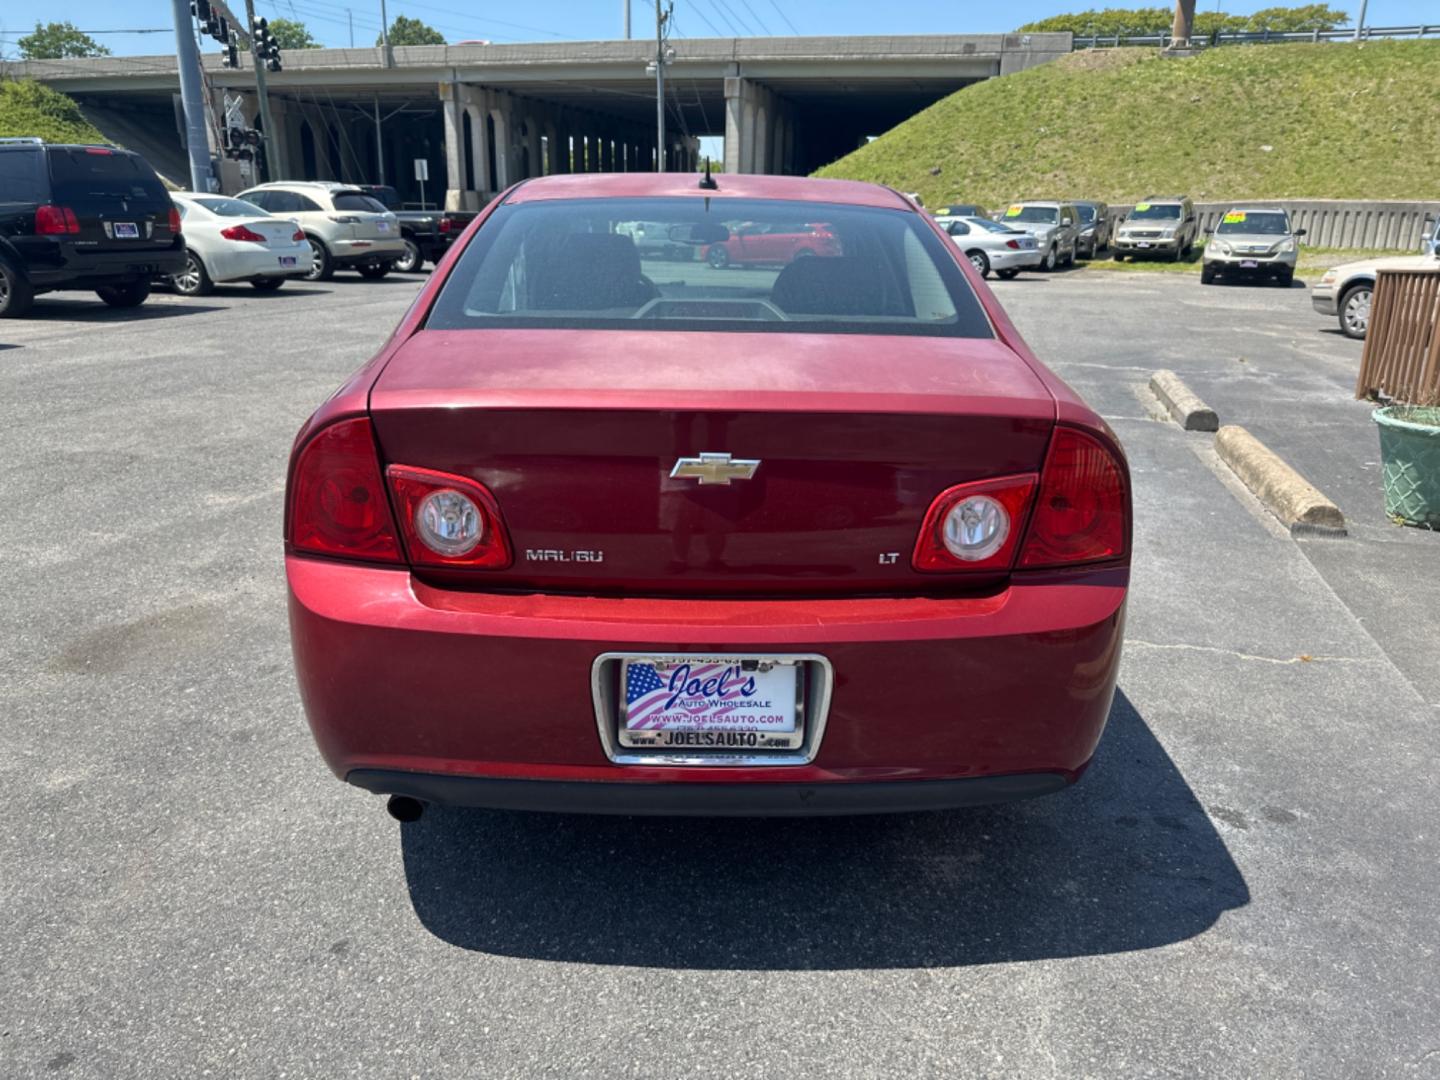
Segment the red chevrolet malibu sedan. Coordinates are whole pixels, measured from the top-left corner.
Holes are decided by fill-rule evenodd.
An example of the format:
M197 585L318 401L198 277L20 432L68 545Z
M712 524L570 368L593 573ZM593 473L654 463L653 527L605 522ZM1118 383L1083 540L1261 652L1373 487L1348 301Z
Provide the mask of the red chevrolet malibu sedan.
M296 438L289 473L284 541L294 655L306 713L323 756L339 778L391 798L392 813L410 820L428 803L561 811L724 815L849 813L940 808L1041 795L1073 783L1087 767L1107 719L1118 666L1129 573L1131 506L1126 460L1110 427L1032 355L992 296L929 218L893 190L851 182L725 175L708 187L691 175L562 175L524 182L493 202L445 258L383 349L313 415ZM744 226L824 220L834 246L780 266L717 269L702 254ZM631 238L636 223L662 223L694 259L647 259Z

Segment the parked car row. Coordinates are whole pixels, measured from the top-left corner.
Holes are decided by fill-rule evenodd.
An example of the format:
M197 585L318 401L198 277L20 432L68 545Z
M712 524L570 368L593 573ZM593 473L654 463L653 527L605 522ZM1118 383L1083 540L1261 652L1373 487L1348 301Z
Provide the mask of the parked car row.
M0 138L0 317L24 314L38 294L60 290L91 290L112 307L133 307L144 303L155 283L167 284L183 295L205 295L220 283L247 283L264 292L280 288L287 279L326 280L340 269L356 269L363 277L380 278L394 270L413 271L440 258L475 214L394 210L399 197L393 188L324 182L285 181L260 184L233 197L206 193L170 192L140 155L109 145L49 144L37 138Z

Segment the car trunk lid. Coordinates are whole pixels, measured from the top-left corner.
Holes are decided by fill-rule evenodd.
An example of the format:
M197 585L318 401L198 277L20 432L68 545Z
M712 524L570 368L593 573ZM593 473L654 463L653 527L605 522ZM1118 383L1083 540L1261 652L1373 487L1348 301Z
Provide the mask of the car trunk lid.
M418 333L392 358L370 394L372 417L385 461L466 476L494 493L512 540L516 561L504 571L468 572L486 584L539 589L704 594L922 591L955 586L953 580L915 572L909 564L920 524L934 497L955 483L1040 470L1055 414L1054 399L1026 362L998 340L914 336L554 330L437 330ZM704 454L731 454L731 462L759 461L752 477L701 484L702 467L675 468Z

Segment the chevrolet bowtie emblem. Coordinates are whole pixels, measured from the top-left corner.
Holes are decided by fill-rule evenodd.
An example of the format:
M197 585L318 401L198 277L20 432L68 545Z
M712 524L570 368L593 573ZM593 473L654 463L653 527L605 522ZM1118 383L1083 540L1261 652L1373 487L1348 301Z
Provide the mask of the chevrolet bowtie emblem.
M670 472L670 478L697 479L701 485L717 484L728 485L735 479L751 479L760 464L759 460L732 459L729 453L702 453L697 457L679 458Z

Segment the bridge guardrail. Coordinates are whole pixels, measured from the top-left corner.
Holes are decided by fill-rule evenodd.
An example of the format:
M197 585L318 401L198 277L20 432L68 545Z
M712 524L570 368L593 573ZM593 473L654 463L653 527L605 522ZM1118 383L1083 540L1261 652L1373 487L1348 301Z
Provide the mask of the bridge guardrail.
M1199 49L1228 45L1283 43L1316 43L1324 41L1344 41L1392 38L1421 38L1440 35L1440 23L1393 27L1366 27L1357 35L1354 27L1325 31L1320 30L1293 32L1266 31L1250 32L1222 32L1192 35L1189 47ZM1174 39L1170 33L1155 35L1122 35L1074 36L1073 49L1143 46L1169 47Z

